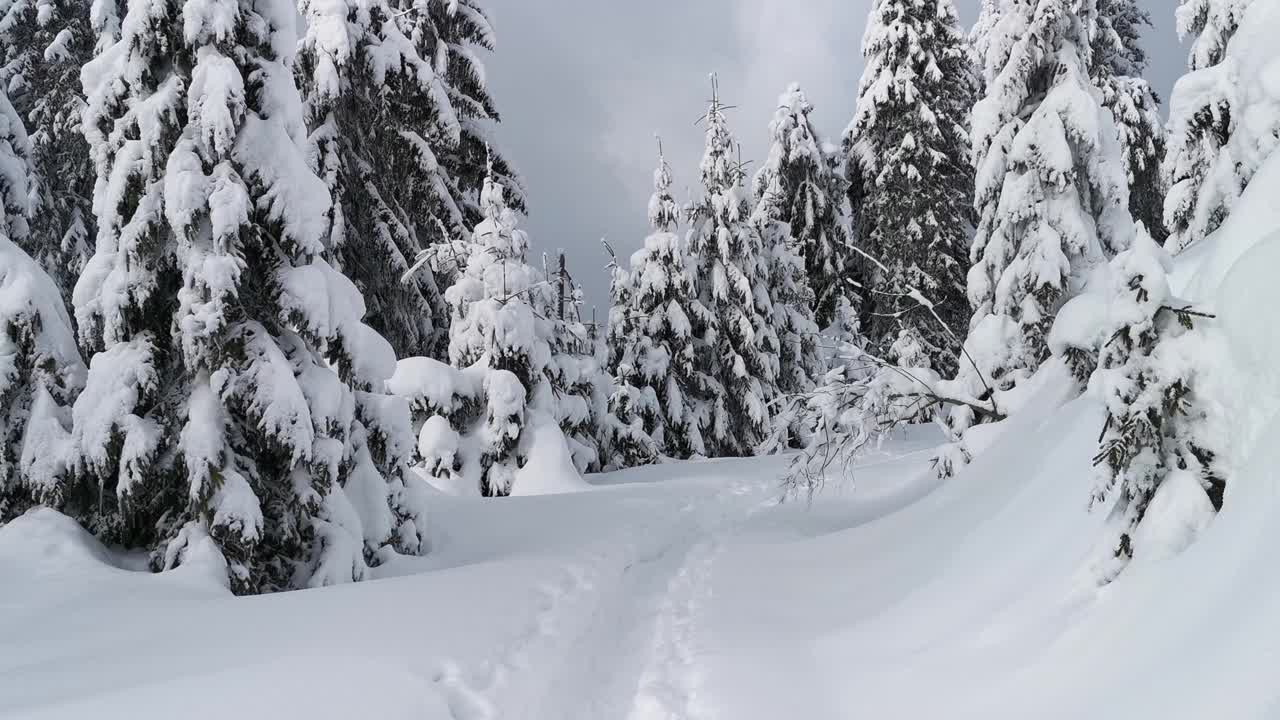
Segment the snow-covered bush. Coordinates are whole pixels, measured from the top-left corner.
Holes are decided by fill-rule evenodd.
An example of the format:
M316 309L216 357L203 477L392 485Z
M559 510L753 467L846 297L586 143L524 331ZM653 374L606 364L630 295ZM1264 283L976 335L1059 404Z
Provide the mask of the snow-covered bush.
M761 447L766 453L784 450L788 439L797 440L800 450L785 480L789 492L813 494L834 476L847 481L847 473L861 451L883 439L897 428L927 419L952 400L939 394L940 376L930 368L911 365L921 360L918 346L911 347L910 331L903 329L904 339L894 345L904 354L898 362L889 362L853 345L844 345L841 365L830 371L819 386L810 392L789 397L776 415L774 435Z
M1195 322L1204 315L1171 295L1167 277L1172 261L1144 230L1133 247L1117 256L1098 280L1099 288L1070 302L1055 325L1050 341L1060 355L1068 348L1090 348L1097 361L1089 381L1089 391L1105 403L1107 417L1095 462L1098 478L1092 501L1097 505L1114 497L1114 556L1098 568L1103 582L1111 580L1134 554L1147 508L1173 474L1193 477L1206 501L1214 510L1221 509L1226 480L1214 463L1217 454L1209 428L1223 419L1214 417L1199 388L1199 379L1206 367L1206 339L1195 331Z

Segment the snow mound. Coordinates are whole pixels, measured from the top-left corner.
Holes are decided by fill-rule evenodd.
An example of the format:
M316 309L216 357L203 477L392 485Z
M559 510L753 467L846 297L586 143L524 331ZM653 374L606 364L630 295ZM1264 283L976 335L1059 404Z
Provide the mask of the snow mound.
M53 574L71 571L86 572L115 567L116 563L110 551L72 519L52 509L40 507L35 508L5 525L0 525L0 577L11 577L19 571Z
M527 459L523 467L518 471L511 495L542 495L578 492L592 488L580 475L575 465L565 436L554 420L545 415L533 420L527 431Z
M1177 555L1190 546L1212 521L1215 515L1212 502L1196 477L1189 472L1178 470L1169 474L1155 494L1136 533L1134 542L1136 563L1157 562Z

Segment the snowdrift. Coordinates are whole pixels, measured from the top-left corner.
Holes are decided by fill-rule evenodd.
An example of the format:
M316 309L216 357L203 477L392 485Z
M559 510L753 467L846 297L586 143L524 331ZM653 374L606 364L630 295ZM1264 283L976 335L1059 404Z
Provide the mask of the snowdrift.
M1280 718L1280 568L1273 553L1280 544L1280 462L1280 329L1273 320L1280 293L1273 274L1280 265L1280 220L1273 200L1280 192L1280 159L1273 158L1257 175L1228 224L1202 247L1179 258L1175 291L1220 318L1206 331L1228 349L1214 360L1210 381L1223 410L1230 477L1223 512L1208 520L1194 508L1161 508L1179 500L1175 492L1157 498L1150 512L1171 517L1116 582L1100 589L1088 567L1109 537L1103 531L1108 508L1087 509L1102 408L1088 396L1062 405L1069 382L1062 367L1051 367L1039 393L968 469L916 503L855 528L779 543L776 532L729 551L721 566L721 588L706 614L712 619L704 653L716 659L702 686L709 713L725 717L1028 718ZM821 519L795 519L796 524L819 525ZM759 567L770 567L768 582L761 582Z

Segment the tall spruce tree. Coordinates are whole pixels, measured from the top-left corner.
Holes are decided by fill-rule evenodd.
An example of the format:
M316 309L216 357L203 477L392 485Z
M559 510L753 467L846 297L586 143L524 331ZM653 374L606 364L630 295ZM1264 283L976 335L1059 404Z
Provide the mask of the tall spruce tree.
M820 143L813 133L807 117L811 108L798 85L793 84L779 97L779 106L770 125L771 144L765 162L754 178L755 207L751 219L763 241L769 267L769 285L774 311L773 324L779 340L779 369L777 385L780 392L791 395L810 391L826 372L824 358L818 353L818 327L814 318L815 294L810 286L801 248L844 246L847 237L833 244L830 237L841 238L844 230L838 219L838 202L825 195L830 186L821 176L821 169L827 167Z
M1158 99L1149 82L1143 77L1148 65L1148 58L1141 41L1142 27L1151 25L1150 15L1138 6L1136 0L1098 0L1098 25L1092 48L1092 75L1103 94L1103 105L1111 112L1118 129L1125 169L1130 191L1130 211L1135 220L1140 221L1159 242L1163 243L1168 234L1164 226L1163 208L1165 193L1164 178L1161 170L1167 143Z
M970 341L977 343L980 369L1002 389L1035 371L1048 354L1045 336L1060 304L1077 291L1091 269L1131 243L1133 228L1117 133L1088 74L1090 46L1097 20L1095 0L1047 0L1033 6L1014 0L1005 0L991 37L986 96L974 108L974 162L977 170L976 202L980 217L968 280L969 299L975 310L970 327Z
M302 47L299 77L306 92L308 121L312 130L313 162L335 196L330 233L344 272L354 279L371 304L371 323L387 337L400 355L447 356L448 310L440 294L460 269L450 262L418 263L407 278L402 278L421 252L442 242L465 242L472 228L484 219L478 196L488 168L510 189L510 202L518 209L525 207L519 182L503 157L488 146L486 125L498 119L477 50L493 50L495 33L485 12L475 0L381 0L371 6L312 2L303 3L309 29Z
M1060 306L1080 290L1088 274L1108 257L1129 247L1134 231L1117 131L1090 76L1091 39L1097 35L1097 0L1044 0L1036 4L1002 0L998 20L987 37L986 96L975 106L973 124L976 206L980 214L968 278L969 298L974 310L954 393L993 402L1000 411L999 395L1033 374L1049 354L1046 336ZM937 468L946 475L970 455L961 441L944 450ZM947 420L956 438L978 419L969 408L957 407Z
M779 99L778 109L770 126L771 142L769 161L780 185L780 196L772 198L774 218L788 224L805 267L808 284L813 293L812 313L820 328L831 325L841 300L856 301L855 285L859 266L850 247L852 230L846 199L849 189L836 153L822 138L810 119L813 108L798 85L792 85ZM756 178L756 194L760 193L762 179Z
M1209 235L1221 225L1249 177L1248 168L1227 149L1239 122L1238 108L1233 107L1234 91L1240 82L1230 64L1225 62L1228 48L1253 0L1183 0L1177 11L1177 30L1184 40L1194 36L1188 64L1190 70L1175 86L1170 104L1169 145L1163 168L1168 187L1163 216L1170 235L1167 247L1175 254Z
M427 245L457 236L466 221L436 153L460 142L461 127L442 78L436 72L431 58L422 58L400 24L403 11L394 1L365 4L303 2L308 29L300 51L298 79L305 96L313 166L326 182L334 200L328 218L328 240L341 270L353 280L371 307L370 321L402 356L443 356L447 326L439 321L448 317L432 268L422 267L402 283L402 277Z
M696 363L712 380L706 386L714 399L702 434L708 450L715 456L749 455L769 435L770 403L777 393L778 339L773 323L774 311L770 293L767 260L759 233L749 221L750 212L743 186L744 174L713 77L713 95L706 117L706 146L700 167L704 196L689 209L689 250L696 264L696 285L702 304L710 311L709 320L694 327L698 341Z
M961 327L968 313L964 290L969 240L973 225L973 176L970 164L968 117L977 90L973 61L951 0L876 0L871 9L864 41L865 70L861 81L857 111L844 136L851 171L861 172L863 193L857 212L869 234L861 239L862 245L888 269L877 268L868 280L873 291L866 332L874 347L885 353L903 329L909 329L926 344L935 368L948 373L956 369L954 335L941 326L931 313L921 311L913 288L931 299L939 316L952 327Z
M480 0L395 0L395 7L404 24L404 34L413 40L419 56L431 63L435 73L442 81L458 125L458 140L435 150L436 156L448 179L454 205L461 209L464 225L450 228L454 238L466 238L468 230L484 220L487 212L482 197L486 179L491 177L503 186L506 205L517 211L525 211L527 207L522 179L490 138L490 125L501 120L496 103L489 91L484 67L477 50L492 51L497 47L494 26Z
M80 0L4 0L0 7L0 83L8 87L12 104L27 126L31 144L33 206L29 233L18 241L54 279L68 304L76 279L92 249L95 221L92 211L93 166L80 122L84 106L79 70L93 55L95 37L89 21L90 3Z
M662 455L681 459L708 454L703 432L712 390L711 377L699 368L694 327L708 327L714 320L708 308L703 304L696 290L695 267L685 242L676 232L680 210L671 193L671 169L660 153L648 215L653 231L645 240L643 247L631 256L628 272L615 271L615 308L611 311L610 344L611 370L620 386L612 405L624 422L635 416Z
M356 287L326 262L327 187L305 163L305 130L290 60L296 42L294 8L281 0L220 6L156 0L131 4L118 24L99 18L103 50L83 71L88 100L85 127L97 173L93 205L100 222L97 247L74 291L81 341L96 353L73 413L77 471L99 487L101 513L93 528L112 541L154 547L153 566L172 567L213 546L226 561L231 589L243 593L357 580L386 545L420 551L423 527L402 480L409 441L407 407L383 393L395 363L391 346L360 320L366 308Z
M33 170L31 144L21 119L0 83L0 524L11 519L37 503L64 509L74 498L69 468L69 406L83 383L85 370L76 345L75 334L58 289L48 274L15 242L28 236L27 218Z

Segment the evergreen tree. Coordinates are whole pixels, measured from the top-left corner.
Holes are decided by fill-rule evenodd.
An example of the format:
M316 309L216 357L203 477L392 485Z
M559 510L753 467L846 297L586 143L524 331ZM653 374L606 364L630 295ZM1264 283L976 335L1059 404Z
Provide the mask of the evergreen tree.
M989 54L991 34L999 22L1002 0L981 0L981 5L978 17L970 32L968 39L974 66L977 70L978 76L976 80L981 84L987 75L985 62Z
M459 234L465 222L437 153L460 142L461 125L442 79L403 30L399 3L303 2L308 30L300 50L298 78L306 99L313 166L326 182L334 200L328 218L328 242L345 273L353 280L371 306L370 323L391 342L400 356L443 356L447 327L438 327L448 313L430 268L420 269L404 282L400 280L426 246Z
M1165 194L1164 179L1160 169L1166 149L1166 136L1156 94L1143 76L1149 62L1141 43L1142 26L1151 26L1150 14L1138 7L1136 0L1098 0L1098 29L1094 37L1092 52L1092 76L1103 94L1103 105L1111 112L1118 129L1125 171L1130 189L1130 211L1135 220L1140 221L1162 244L1169 233L1164 229L1163 206Z
M28 235L26 216L30 212L31 145L23 124L0 83L0 524L11 519L37 503L63 508L70 495L68 407L83 383L85 370L76 345L74 331L54 281L14 242Z
M328 188L306 165L301 103L284 50L296 47L294 9L281 0L220 6L155 0L131 4L119 24L99 17L103 50L83 71L88 100L85 127L97 173L93 205L100 224L96 247L74 291L81 342L96 352L73 412L77 472L98 486L99 514L89 525L107 540L154 547L153 566L170 568L214 545L227 563L230 586L239 593L358 580L386 545L421 550L421 517L400 477L409 447L407 408L384 393L395 359L388 343L360 321L366 307L356 287L325 261Z
M506 205L517 211L526 211L525 191L519 175L492 142L486 126L501 120L495 101L489 92L483 64L477 51L493 51L497 44L492 23L480 0L395 0L395 7L404 25L404 35L413 39L418 56L429 61L443 84L458 124L458 140L435 150L437 159L448 178L454 205L462 210L463 225L450 228L454 238L462 238L486 217L482 193L487 178L491 177L503 186Z
M602 386L605 369L596 353L600 347L591 331L577 316L582 293L580 288L574 287L571 297L566 296L565 318L559 318L560 308L545 308L545 314L554 318L548 371L555 401L557 419L565 436L579 472L598 472L609 458L604 457L612 418L606 401L612 391ZM556 280L569 284L571 279L558 273Z
M610 369L619 385L610 404L618 418L629 425L638 420L642 431L663 455L681 459L708 454L702 432L711 391L711 377L698 368L694 326L706 327L714 320L697 295L693 262L684 241L675 233L680 211L670 192L672 181L669 167L660 152L648 213L653 232L645 239L644 246L631 257L629 271L614 269L614 305L610 317ZM626 451L637 457L644 456L643 437L633 432L631 447Z
M630 274L615 263L610 264L612 301L605 354L609 369L605 376L611 381L608 387L607 406L609 414L616 422L606 430L606 435L602 443L608 453L606 467L625 468L651 463L658 459L659 447L652 433L661 429L658 425L662 412L653 388L642 388L637 385L638 375L631 357L633 337L627 330L614 331L615 325L619 328L635 324L628 318Z
M91 205L94 171L80 122L84 104L80 81L80 68L92 57L95 37L89 23L89 3L81 0L12 0L0 4L0 43L3 55L0 83L10 88L12 104L28 126L31 146L33 208L30 233L18 241L54 279L68 304L73 286L90 252L95 223Z
M826 372L825 363L817 348L818 326L814 319L815 296L810 286L801 252L804 244L795 237L796 228L810 239L809 247L828 246L827 236L829 232L837 236L842 232L833 201L825 195L830 183L824 183L819 169L827 167L820 145L812 133L807 117L810 107L798 85L792 85L779 99L779 107L770 126L771 146L765 162L754 179L755 203L752 221L763 240L769 268L769 284L774 310L773 324L779 340L779 371L777 384L780 392L791 395L810 391ZM824 228L814 221L825 218Z
M951 336L930 313L920 311L915 296L922 293L931 299L939 316L951 327L960 327L968 313L964 290L968 246L973 224L973 184L967 126L976 88L971 56L950 0L877 0L872 7L864 41L865 64L857 111L844 137L850 168L862 174L863 197L858 213L867 232L861 244L886 267L874 271L868 281L873 290L866 332L874 348L886 352L904 328L909 328L929 347L933 365L943 371L954 371L957 348Z
M811 303L813 317L821 328L830 325L841 299L851 296L850 281L856 281L857 264L850 248L852 230L845 201L849 189L832 148L824 142L808 116L814 109L798 85L791 85L779 99L779 105L770 126L771 144L768 173L779 185L777 196L771 198L772 218L790 225L797 251L803 260L809 286L813 296ZM757 198L769 181L758 174L755 184Z
M1177 84L1170 102L1169 145L1163 168L1168 187L1164 208L1165 224L1170 234L1168 248L1175 254L1209 235L1221 225L1248 178L1238 158L1228 150L1228 144L1238 125L1239 111L1233 105L1232 87L1241 84L1230 64L1225 62L1229 43L1236 33L1252 0L1183 0L1177 11L1177 30L1183 39L1195 36L1189 58L1189 72Z
M749 220L750 211L742 185L744 176L717 92L713 94L706 120L706 145L701 167L704 197L689 209L689 249L696 262L696 285L701 302L710 312L709 319L694 326L697 340L695 363L712 381L705 385L714 401L702 432L708 449L713 456L748 455L768 436L770 419L769 404L777 394L778 338L773 324L774 312L768 284L768 264L761 237Z
M543 312L552 305L545 278L526 262L528 236L516 227L516 213L506 203L503 186L495 177L487 178L481 198L487 216L475 227L462 270L445 295L452 309L449 352L452 366L467 369L480 379L480 417L444 431L451 455L464 446L477 448L473 463L461 471L465 480L474 481L483 496L508 496L524 458L522 442L531 424L542 415L554 423L554 400L548 374L554 328Z
M1066 356L1078 360L1090 356L1096 360L1089 387L1104 401L1108 414L1095 461L1098 476L1092 502L1100 504L1115 494L1118 498L1112 515L1118 535L1112 556L1101 569L1104 582L1114 577L1135 553L1139 528L1154 497L1176 475L1190 476L1190 483L1174 483L1172 491L1200 494L1200 504L1186 495L1177 502L1182 510L1198 505L1221 509L1225 486L1211 434L1210 401L1198 388L1203 366L1202 338L1193 331L1197 313L1171 295L1166 275L1173 265L1167 254L1143 231L1132 249L1118 255L1110 264L1106 289L1107 319L1089 353ZM1078 373L1088 375L1088 368L1077 368Z
M990 40L987 93L974 109L974 160L977 171L976 202L981 217L971 256L968 290L974 312L969 336L980 372L1003 390L1035 371L1048 354L1045 337L1058 307L1079 288L1090 270L1110 255L1128 247L1133 231L1117 135L1088 73L1090 46L1097 20L1095 0L1047 0L1036 5L1006 0ZM962 366L962 377L975 369Z
M1033 374L1048 355L1047 334L1060 305L1080 290L1088 274L1108 257L1129 247L1134 232L1118 135L1090 78L1091 40L1097 34L1097 0L1045 0L1034 5L1014 0L1002 0L999 17L987 39L986 96L975 106L973 128L978 228L972 251L967 293L974 310L957 380L947 392L993 404L1000 411L999 395ZM947 420L955 442L943 450L936 467L947 475L970 457L960 436L979 419L969 407L957 406Z

